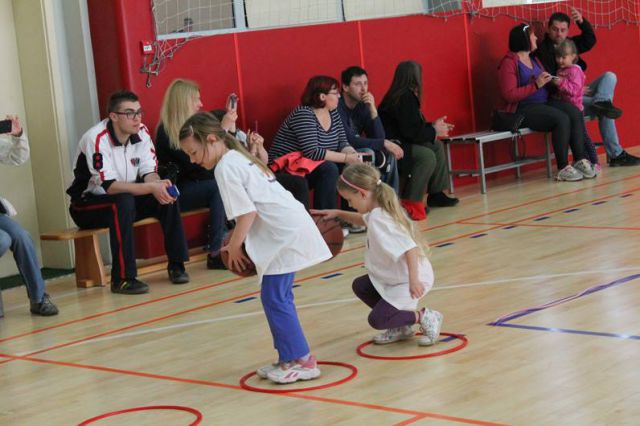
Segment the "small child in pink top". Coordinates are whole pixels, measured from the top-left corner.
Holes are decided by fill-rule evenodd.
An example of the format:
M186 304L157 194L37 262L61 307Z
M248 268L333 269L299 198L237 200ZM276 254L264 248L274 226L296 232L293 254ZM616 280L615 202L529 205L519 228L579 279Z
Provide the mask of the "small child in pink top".
M576 106L579 110L584 112L583 99L584 89L586 82L586 77L581 67L577 64L578 56L576 45L571 39L567 38L555 48L556 60L558 67L557 76L552 79L558 91L557 92L560 99ZM597 175L601 172L601 168L595 147L586 130L585 126L583 130L585 149L589 160L592 164Z

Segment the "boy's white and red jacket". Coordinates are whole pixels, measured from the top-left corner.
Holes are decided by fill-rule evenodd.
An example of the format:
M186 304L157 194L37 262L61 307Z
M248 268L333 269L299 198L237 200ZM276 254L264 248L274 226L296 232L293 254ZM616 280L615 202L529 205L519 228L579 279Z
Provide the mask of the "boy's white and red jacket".
M72 202L79 199L86 193L97 195L105 195L109 187L114 181L127 182L131 183L141 181L147 174L157 172L158 165L156 156L155 147L146 126L141 125L139 133L130 136L128 143L124 145L120 143L115 135L111 119L105 119L87 131L82 137L79 142L74 163L74 181L67 190Z

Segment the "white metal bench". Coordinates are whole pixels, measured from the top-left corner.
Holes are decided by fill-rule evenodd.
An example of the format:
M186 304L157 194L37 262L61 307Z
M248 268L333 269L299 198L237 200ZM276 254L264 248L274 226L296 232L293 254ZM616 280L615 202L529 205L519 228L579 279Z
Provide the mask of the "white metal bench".
M449 177L449 189L452 194L454 191L453 177L458 176L480 176L480 183L481 193L485 194L487 189L486 184L486 174L512 169L516 169L516 176L519 180L521 176L521 167L530 164L545 161L548 177L552 178L552 166L551 162L555 155L551 151L551 136L549 132L544 135L544 155L534 156L520 156L519 152L518 139L523 136L535 133L540 133L528 128L523 128L519 130L519 135L508 131L494 131L490 130L453 136L442 140L446 148L446 153ZM513 161L488 167L485 166L483 146L489 142L512 139L512 147ZM451 145L474 144L478 161L478 169L452 169ZM588 115L584 117L585 122L596 119L598 117ZM595 143L597 148L603 146L602 142Z

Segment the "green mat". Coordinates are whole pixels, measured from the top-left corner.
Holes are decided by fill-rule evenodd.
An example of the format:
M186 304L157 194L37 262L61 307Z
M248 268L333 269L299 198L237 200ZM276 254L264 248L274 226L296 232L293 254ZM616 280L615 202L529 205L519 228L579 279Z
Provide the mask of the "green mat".
M67 269L45 268L41 268L42 275L45 280L71 274L74 272L74 269ZM2 290L23 285L23 281L20 275L11 276L0 278L0 288Z

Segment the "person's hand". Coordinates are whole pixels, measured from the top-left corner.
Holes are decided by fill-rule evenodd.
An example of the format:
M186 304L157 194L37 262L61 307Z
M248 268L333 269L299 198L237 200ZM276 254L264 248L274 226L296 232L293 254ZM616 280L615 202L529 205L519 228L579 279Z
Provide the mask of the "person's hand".
M404 152L402 148L397 144L392 141L385 139L384 142L384 148L392 155L398 160L404 157Z
M156 199L159 203L164 205L173 203L176 199L171 196L167 191L167 188L173 184L170 180L159 180L147 183L151 186L151 193Z
M242 249L242 244L236 245L229 244L229 245L222 247L220 251L226 251L229 255L228 259L229 269L236 271L243 271L247 269L251 265L251 261L244 253Z
M227 111L224 115L221 121L221 127L226 131L232 131L232 132L236 130L236 123L238 116L237 112L234 110L230 111Z
M6 118L7 119L11 120L11 131L10 133L12 136L19 137L22 135L23 131L19 117L16 115L7 115Z
M410 280L409 284L409 288L411 296L414 299L418 299L424 295L425 291L424 285L419 281L417 280Z
M336 209L319 210L311 209L309 214L315 215L322 216L322 220L325 221L334 220L338 218L338 213L341 211Z
M257 132L253 132L249 130L248 138L248 142L250 145L263 146L264 142L264 138L259 134Z
M583 89L583 94L584 96L588 96L592 95L592 89L588 86L584 86Z
M237 110L238 98L237 94L236 94L232 92L228 97L225 106L226 111L229 112L236 112Z
M571 12L571 18L578 24L582 24L583 22L583 17L581 13L574 7L572 7Z
M551 82L556 86L559 86L563 79L562 77L554 77L556 78L552 78Z
M362 157L359 153L353 152L349 152L351 153L345 153L345 161L344 159L345 164L349 164L360 163L362 162Z
M552 80L552 75L547 72L541 72L536 79L536 85L538 89L542 88L545 85L550 81Z
M454 129L454 125L446 122L447 115L434 120L433 126L436 132L436 136L440 138L447 137L449 136L449 132Z

